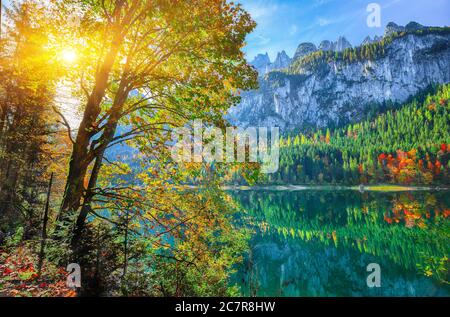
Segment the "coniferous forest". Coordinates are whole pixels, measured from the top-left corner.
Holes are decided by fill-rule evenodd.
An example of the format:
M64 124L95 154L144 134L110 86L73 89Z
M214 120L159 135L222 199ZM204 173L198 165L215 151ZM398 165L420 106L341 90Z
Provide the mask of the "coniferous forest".
M449 109L450 85L433 87L433 92L427 94L397 108L378 115L372 119L332 130L328 129L307 133L289 134L281 140L280 167L278 173L269 176L264 182L280 184L334 184L349 185L386 183L408 185L449 185L450 133L449 129L450 117Z

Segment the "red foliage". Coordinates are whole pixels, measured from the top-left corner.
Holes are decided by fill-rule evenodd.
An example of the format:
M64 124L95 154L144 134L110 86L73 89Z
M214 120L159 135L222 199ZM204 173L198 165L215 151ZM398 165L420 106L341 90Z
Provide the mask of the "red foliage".
M363 174L364 170L363 165L361 164L359 164L358 169L360 174Z
M438 175L439 175L441 171L441 167L442 165L439 160L436 160L435 165L435 174Z
M42 275L38 276L34 263L36 263L36 257L26 246L20 246L8 251L0 251L0 282L0 296L11 296L56 297L72 297L76 296L76 292L66 286L67 272L62 268L58 269L50 267L44 267L42 271Z
M423 153L423 149L413 149L407 152L402 150L397 150L395 154L389 154L383 153L379 154L377 158L384 171L395 183L404 184L411 184L418 180L417 176L422 182L424 179L427 184L432 182L434 178L442 173L442 166L446 166L446 161L440 160L440 156L449 152L450 148L450 144L442 144L437 146L441 151L435 155L433 152ZM363 172L360 166L359 170L361 174Z
M10 275L13 271L10 269L6 267L5 267L2 273L3 277L4 276Z

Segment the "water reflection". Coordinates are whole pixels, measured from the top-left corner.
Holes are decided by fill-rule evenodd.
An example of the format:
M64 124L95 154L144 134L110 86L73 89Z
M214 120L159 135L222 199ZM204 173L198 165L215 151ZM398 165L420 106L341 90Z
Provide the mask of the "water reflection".
M246 211L243 215L246 223L254 229L250 252L235 278L245 295L274 296L446 296L450 295L448 270L449 266L450 226L448 219L450 202L449 192L419 192L393 193L345 191L316 191L249 191L234 193ZM369 263L379 263L382 269L382 288L369 289L366 284L367 273L366 268Z

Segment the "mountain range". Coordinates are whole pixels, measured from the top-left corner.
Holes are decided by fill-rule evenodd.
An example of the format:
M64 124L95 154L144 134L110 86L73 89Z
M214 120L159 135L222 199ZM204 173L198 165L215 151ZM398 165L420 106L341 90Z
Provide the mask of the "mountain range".
M433 84L441 84L450 82L450 27L430 27L411 22L404 27L391 22L387 25L383 37L367 38L358 46L353 47L343 36L334 41L323 40L317 47L314 43L300 43L292 59L283 51L278 54L275 61L271 61L267 53L257 55L251 64L259 73L259 89L242 93L242 99L240 104L230 109L228 117L231 123L241 127L256 126L279 126L283 131L335 127L363 120L372 112L383 109L389 105L401 104Z

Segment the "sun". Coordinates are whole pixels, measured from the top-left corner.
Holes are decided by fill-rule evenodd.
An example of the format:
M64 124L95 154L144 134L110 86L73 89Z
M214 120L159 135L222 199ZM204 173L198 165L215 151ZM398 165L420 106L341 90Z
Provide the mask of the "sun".
M61 52L61 57L63 61L70 64L74 63L77 59L77 54L73 49L67 48Z

